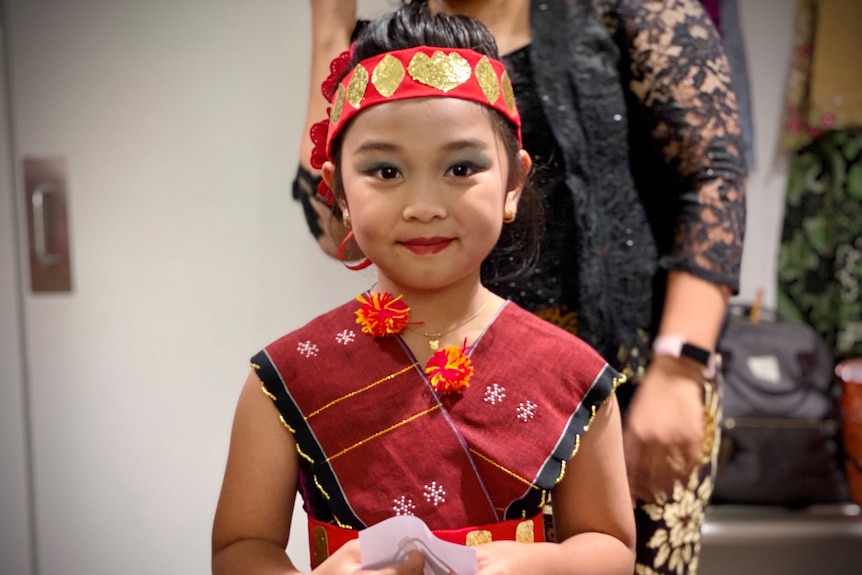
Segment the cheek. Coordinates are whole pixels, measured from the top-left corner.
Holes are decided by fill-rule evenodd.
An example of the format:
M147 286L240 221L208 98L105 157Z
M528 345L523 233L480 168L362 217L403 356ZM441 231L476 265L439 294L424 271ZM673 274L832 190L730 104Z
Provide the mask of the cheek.
M503 227L503 202L501 198L492 197L488 196L478 205L471 206L469 220L463 223L474 237L488 238L486 243L495 244Z
M373 249L372 244L384 235L386 230L391 229L391 225L384 214L372 203L370 204L355 196L352 205L348 197L348 206L354 206L350 208L351 224L355 239L363 249L369 248Z

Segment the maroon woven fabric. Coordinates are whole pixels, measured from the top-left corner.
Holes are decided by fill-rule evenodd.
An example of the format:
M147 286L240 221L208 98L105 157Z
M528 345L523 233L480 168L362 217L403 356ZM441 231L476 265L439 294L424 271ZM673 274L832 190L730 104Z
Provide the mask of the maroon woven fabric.
M553 487L593 412L610 394L616 373L588 346L573 336L509 302L470 351L475 373L465 393L438 398L399 337L373 338L360 332L354 318L358 303L352 301L273 343L252 360L295 437L307 466L305 479L321 492L329 513L307 508L312 516L323 521L333 520L353 528L362 528L401 512L420 516L433 529L453 529L539 513L547 491Z

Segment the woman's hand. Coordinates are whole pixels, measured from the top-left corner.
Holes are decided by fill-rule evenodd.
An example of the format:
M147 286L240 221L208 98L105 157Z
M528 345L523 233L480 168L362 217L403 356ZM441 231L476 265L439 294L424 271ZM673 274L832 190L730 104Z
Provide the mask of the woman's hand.
M657 493L669 493L673 488L674 480L683 480L702 463L703 454L704 420L702 370L683 359L657 355L650 364L630 406L624 432L624 445L629 483L633 498L651 502Z

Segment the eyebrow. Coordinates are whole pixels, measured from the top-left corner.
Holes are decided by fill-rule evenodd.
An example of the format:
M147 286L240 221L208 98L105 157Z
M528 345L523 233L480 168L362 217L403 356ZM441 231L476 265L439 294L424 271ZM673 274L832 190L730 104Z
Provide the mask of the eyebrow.
M469 138L450 142L444 145L443 149L448 152L466 149L474 149L485 150L489 148L488 144L484 141L480 139ZM362 143L357 149L355 153L382 152L393 152L398 151L399 146L384 141L370 140Z

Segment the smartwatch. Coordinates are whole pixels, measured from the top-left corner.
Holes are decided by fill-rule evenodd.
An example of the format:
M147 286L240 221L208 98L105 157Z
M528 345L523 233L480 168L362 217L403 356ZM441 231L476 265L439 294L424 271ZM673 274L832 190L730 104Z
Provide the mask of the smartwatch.
M716 375L716 366L715 353L701 347L688 343L682 335L657 335L654 340L652 350L654 355L662 355L680 358L686 358L704 367L704 378L711 379Z

